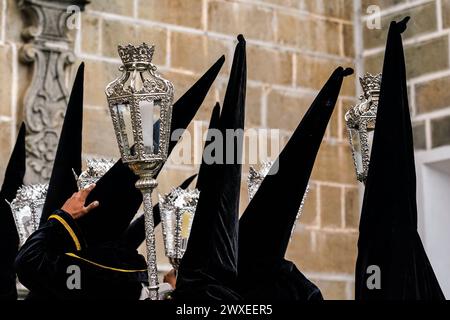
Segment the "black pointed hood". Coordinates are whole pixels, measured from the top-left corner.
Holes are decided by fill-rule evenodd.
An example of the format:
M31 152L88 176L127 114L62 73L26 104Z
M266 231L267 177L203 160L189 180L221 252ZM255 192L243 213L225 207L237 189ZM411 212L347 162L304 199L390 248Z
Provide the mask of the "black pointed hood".
M26 127L22 122L16 142L4 175L3 184L0 193L0 250L2 257L0 260L0 301L17 299L16 283L16 279L14 267L14 261L18 250L19 242L19 238L13 216L9 205L6 201L11 202L15 197L17 191L22 184L25 173L26 164L25 143L25 135Z
M77 192L77 184L73 172L79 175L81 173L82 159L82 134L83 112L84 63L81 63L77 72L67 108L55 158L46 198L41 218L41 225L46 222L48 218L55 210L60 209L67 199L71 197L74 192Z
M279 299L280 295L288 292L288 287L294 283L285 283L285 287L269 290L259 287L261 280L260 276L267 274L274 274L273 281L281 281L276 273L282 264L299 208L309 180L319 148L337 100L344 76L354 73L352 69L344 69L340 66L333 73L312 104L262 183L240 219L239 228L239 271L240 285L243 292L250 291L257 287L270 298ZM295 299L303 294L299 292L286 299ZM291 265L288 269L290 273L296 267ZM307 281L306 277L301 282Z
M384 61L379 103L368 174L366 182L360 225L360 235L358 243L358 253L355 284L356 290L355 298L359 300L378 299L392 299L396 300L413 299L445 299L423 247L417 229L416 181L412 129L408 101L404 54L401 34L406 28L408 17L399 22L392 22L389 29ZM381 290L368 290L367 277L371 275L366 269L372 265L379 266L381 274Z
M130 224L133 218L137 212L142 202L142 194L135 186L138 178L120 159L97 183L97 185L87 199L87 203L97 200L100 204L100 206L79 220L84 235L88 243L97 243L116 240L122 235ZM192 120L200 107L208 92L219 72L224 62L223 56L217 60L217 62L173 105L172 122L171 131L173 131L186 128ZM178 141L171 141L169 145L169 155L175 146Z
M232 290L237 277L237 255L238 217L241 175L242 135L238 138L233 138L220 146L224 158L222 162L227 163L209 165L204 162L201 166L199 174L201 178L201 191L186 252L180 265L175 294L175 298L194 300L203 299L213 300L222 299L238 299L238 295ZM242 35L239 34L228 85L218 125L218 128L225 139L227 129L240 130L244 128L246 82L246 58L245 41ZM203 176L206 169L207 175Z
M339 94L344 75L352 73L350 69L344 70L340 67L334 71L330 78L318 95L305 115L276 161L249 204L240 220L240 233L239 248L243 263L241 264L243 268L246 260L252 261L256 259L282 259L285 255L291 232L302 198L307 186L319 148ZM272 218L274 213L278 213L276 219Z

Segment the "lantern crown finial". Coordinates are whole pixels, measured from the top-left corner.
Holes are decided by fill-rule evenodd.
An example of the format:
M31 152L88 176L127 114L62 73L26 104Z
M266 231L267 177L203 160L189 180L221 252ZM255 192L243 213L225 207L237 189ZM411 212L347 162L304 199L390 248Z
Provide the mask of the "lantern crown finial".
M359 78L364 94L360 97L361 103L358 104L349 109L345 115L345 120L348 128L358 128L360 122L362 118L373 118L374 122L376 117L376 112L378 104L378 98L381 86L381 80L382 74L373 75L367 72L364 76Z
M360 82L361 85L364 92L364 96L367 97L373 92L376 91L380 91L381 83L381 78L382 74L380 73L375 75L369 74L371 73L366 73L364 76L359 78Z
M127 67L138 65L146 65L151 64L152 58L153 58L154 50L155 49L153 45L147 45L146 43L142 43L142 45L136 46L129 44L125 46L119 45L118 48L118 52L124 66Z

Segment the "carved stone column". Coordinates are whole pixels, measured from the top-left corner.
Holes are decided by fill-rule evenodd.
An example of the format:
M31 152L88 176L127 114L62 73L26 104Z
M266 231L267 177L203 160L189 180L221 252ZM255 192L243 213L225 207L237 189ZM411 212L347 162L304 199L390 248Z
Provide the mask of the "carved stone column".
M43 183L49 180L58 142L58 138L68 101L68 90L66 86L67 72L67 67L74 63L73 42L69 36L69 27L75 27L73 15L83 11L88 1L84 0L19 0L18 4L23 13L24 20L27 25L22 34L25 43L21 49L20 56L23 63L34 65L34 72L31 84L27 91L24 102L25 121L27 125L26 147L27 153L27 166L26 183Z

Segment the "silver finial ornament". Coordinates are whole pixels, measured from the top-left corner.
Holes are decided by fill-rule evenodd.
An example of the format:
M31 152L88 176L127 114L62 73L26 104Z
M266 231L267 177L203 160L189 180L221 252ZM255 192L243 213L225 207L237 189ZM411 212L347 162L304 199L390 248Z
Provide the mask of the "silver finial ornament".
M159 286L156 262L156 242L155 238L151 196L152 190L158 185L154 177L167 159L170 136L172 111L172 105L174 94L173 84L159 75L151 61L155 48L144 43L137 46L130 45L118 47L118 51L123 64L119 69L122 73L119 77L106 86L106 94L118 145L123 163L127 164L139 178L135 186L142 192L144 209L149 285L150 300L158 300L158 290Z
M34 184L32 185L24 185L18 189L16 196L9 204L14 218L19 237L19 245L22 246L31 234L38 229L48 188L48 184Z
M91 158L86 160L87 164L87 167L78 177L74 171L75 178L77 181L78 190L81 190L92 184L96 183L115 163L114 159L107 159L101 158L97 159L95 158Z
M345 120L349 136L357 179L359 182L365 182L367 176L370 159L373 135L375 129L375 125L381 84L381 78L382 74L372 75L368 73L359 80L363 90L363 94L360 98L360 103L350 108L345 115Z
M186 190L180 188L176 188L163 196L159 195L159 206L163 233L163 237L166 255L175 270L178 270L180 262L186 250L197 205L200 193L198 189Z
M134 64L142 64L144 65L151 64L154 52L154 46L149 46L144 43L138 46L134 46L130 44L124 46L118 45L118 53L120 57L125 68L129 68L132 69Z

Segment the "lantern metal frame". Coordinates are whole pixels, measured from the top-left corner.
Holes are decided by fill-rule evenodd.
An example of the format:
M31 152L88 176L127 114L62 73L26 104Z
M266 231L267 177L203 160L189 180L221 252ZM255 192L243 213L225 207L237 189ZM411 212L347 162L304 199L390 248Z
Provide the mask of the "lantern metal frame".
M371 147L370 132L374 131L375 127L378 104L379 99L382 74L373 75L369 73L359 78L363 90L363 94L360 98L360 103L350 108L344 116L348 133L350 146L352 151L352 156L357 180L361 182L365 183L369 168ZM358 151L354 148L356 143L359 143L361 158L359 159ZM355 141L356 138L353 132L357 132L358 134L359 141Z
M16 197L10 202L7 201L11 208L19 238L19 246L22 246L31 234L39 228L40 220L48 189L48 184L33 184L31 185L23 185L17 190Z
M77 182L78 189L79 191L87 187L92 184L96 183L98 180L102 178L104 174L112 168L115 163L115 159L95 158L89 158L86 160L87 164L87 168L78 176L74 170L72 170L75 178Z
M177 272L182 258L183 257L187 247L187 242L189 238L197 205L200 193L199 189L184 189L177 187L170 192L164 195L159 195L159 204L165 251L170 263ZM188 217L188 221L184 220ZM186 237L182 235L186 233Z
M128 165L139 178L135 186L142 192L144 209L149 286L149 299L158 300L158 291L159 287L156 256L156 245L151 194L157 183L154 177L167 159L170 136L172 112L172 106L174 94L173 84L159 75L156 66L151 63L154 51L154 46L143 45L135 46L130 44L126 46L118 46L118 52L123 64L119 69L123 73L106 87L106 94L113 124L121 156L123 162ZM147 151L144 144L143 121L139 102L154 102L157 101L160 108L158 146L157 150ZM131 118L131 127L134 143L131 147L128 139L125 121L118 108L121 105L128 105ZM141 87L136 86L139 81Z

